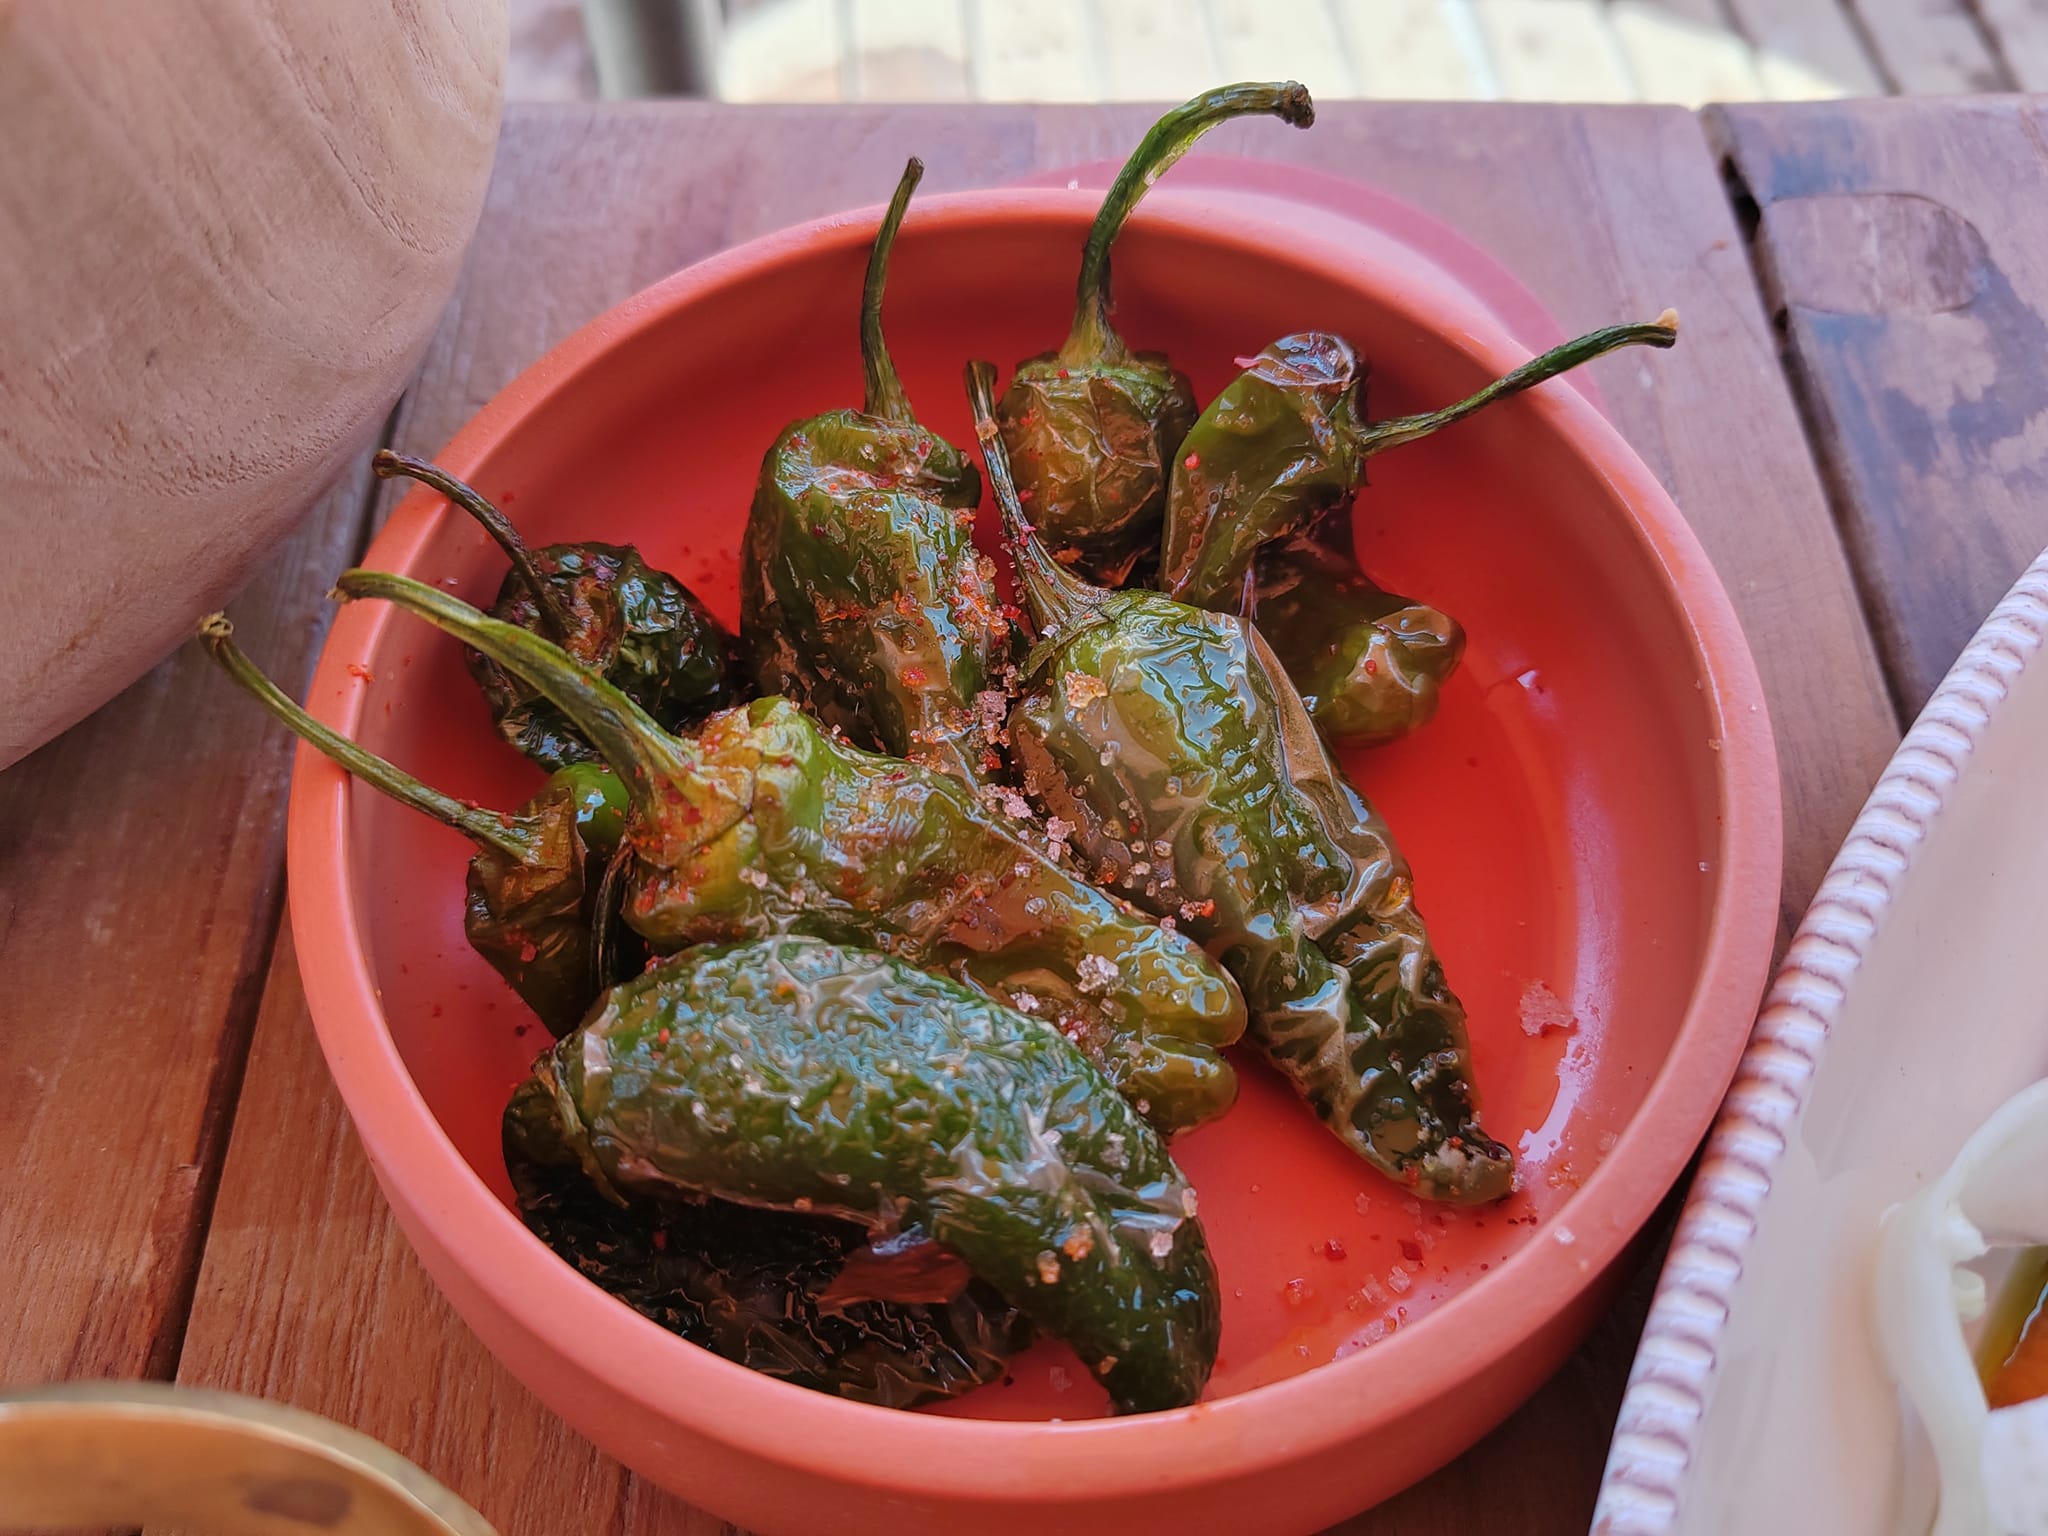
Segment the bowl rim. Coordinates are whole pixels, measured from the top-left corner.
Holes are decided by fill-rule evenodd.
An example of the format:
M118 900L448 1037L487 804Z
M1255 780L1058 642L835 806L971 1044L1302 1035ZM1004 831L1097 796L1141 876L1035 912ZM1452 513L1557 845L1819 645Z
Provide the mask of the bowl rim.
M1382 1344L1279 1381L1180 1410L1067 1423L967 1419L853 1403L764 1376L672 1335L557 1261L471 1169L433 1116L406 1068L383 1015L354 908L347 774L303 744L296 757L288 833L291 911L305 993L324 1055L375 1170L408 1188L407 1199L459 1232L461 1268L506 1319L618 1394L623 1405L774 1463L847 1485L888 1488L914 1466L920 1495L935 1499L1073 1502L1186 1483L1192 1467L1209 1483L1318 1453L1408 1416L1537 1337L1613 1264L1685 1170L1735 1069L1770 964L1781 866L1781 817L1774 745L1760 680L1731 603L1697 539L1657 479L1596 408L1570 389L1533 391L1519 398L1613 484L1629 531L1673 600L1722 743L1711 764L1720 821L1704 955L1671 1048L1608 1156L1556 1216L1506 1262ZM865 249L880 215L870 208L789 226L713 255L639 292L587 323L510 382L460 429L437 460L466 477L549 401L642 329L739 281L759 281L822 253ZM1372 287L1378 302L1497 375L1528 356L1472 297L1442 281L1242 212L1162 197L1133 224L1182 239L1271 253L1337 284ZM921 242L961 231L1049 222L1085 228L1099 201L1089 189L1004 188L929 196L912 207L901 238ZM346 687L350 663L364 663L401 614L384 603L344 604L321 652L307 706L328 725L353 734L362 716L364 689ZM415 488L373 542L362 564L404 570L417 560L449 511L437 494Z

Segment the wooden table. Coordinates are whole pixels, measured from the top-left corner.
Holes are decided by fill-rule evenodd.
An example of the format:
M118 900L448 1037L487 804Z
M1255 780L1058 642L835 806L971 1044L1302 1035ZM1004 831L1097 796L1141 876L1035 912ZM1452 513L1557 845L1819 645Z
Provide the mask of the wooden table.
M1677 305L1686 339L1649 374L1622 360L1598 365L1610 412L1698 529L1749 631L1779 732L1786 812L1785 918L1796 919L1900 730L1983 614L2048 537L2048 197L2042 109L2020 98L1679 110L1642 107L1334 105L1310 135L1216 134L1219 149L1277 155L1378 182L1501 252L1571 330ZM0 1118L0 1386L88 1376L161 1376L277 1397L335 1417L394 1446L474 1501L507 1533L707 1533L724 1528L632 1476L568 1432L483 1351L439 1298L388 1217L316 1049L281 911L288 742L188 650L0 780L0 1082L8 1108ZM398 448L430 454L485 400L574 326L664 274L738 240L857 201L921 152L932 190L981 185L1122 151L1151 114L1136 108L735 108L645 105L514 110L465 280L387 436ZM1523 1411L1453 1466L1344 1529L1356 1533L1583 1531L1653 1271L1647 1269L1582 1351ZM327 621L329 581L362 547L390 499L360 473L331 494L234 607L247 646L289 686L304 684Z

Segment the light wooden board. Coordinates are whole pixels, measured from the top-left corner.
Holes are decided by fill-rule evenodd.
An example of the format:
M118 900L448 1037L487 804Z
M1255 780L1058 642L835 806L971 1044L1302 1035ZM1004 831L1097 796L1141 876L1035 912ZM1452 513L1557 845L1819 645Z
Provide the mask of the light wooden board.
M1760 208L1758 246L1774 303L1786 309L1793 354L1806 389L1818 445L1899 704L1915 713L1981 619L2048 539L2048 255L2033 220L2048 202L2048 141L2042 106L2018 97L1949 104L1936 114L1906 100L1730 109L1714 118L1737 173Z
M1626 102L1638 99L1638 93L1604 7L1595 0L1472 0L1486 42L1502 97L1512 100L1566 102Z
M1877 54L1880 67L1897 89L1909 95L1950 95L2010 90L2012 83L1970 12L1971 0L1850 0Z
M1775 99L1881 95L1887 88L1874 66L1854 23L1843 7L1843 0L1729 0L1731 13L1755 48L1765 93Z
M1574 328L1678 304L1687 339L1649 374L1622 358L1603 364L1599 381L1618 423L1689 510L1751 630L1780 727L1788 797L1788 902L1800 906L1889 747L1893 729L1824 502L1797 425L1739 235L1696 120L1677 110L1337 105L1311 134L1246 134L1224 146L1340 171L1371 163L1383 183L1507 253L1539 295ZM326 1081L287 952L273 966L180 1376L189 1381L256 1389L341 1418L428 1466L514 1536L558 1531L569 1508L579 1528L700 1536L717 1527L577 1445L479 1350L432 1290L384 1212ZM729 109L676 106L517 111L508 122L500 168L467 274L397 429L402 446L431 452L486 398L572 326L685 261L769 228L883 195L912 149L927 155L931 189L992 184L1039 168L1121 153L1149 116L1143 109ZM1344 1529L1353 1535L1508 1529L1536 1536L1583 1531L1648 1287L1641 1279L1584 1351L1500 1431L1442 1473Z
M1991 37L2017 88L2033 92L2048 90L2048 0L1975 0L1979 19Z

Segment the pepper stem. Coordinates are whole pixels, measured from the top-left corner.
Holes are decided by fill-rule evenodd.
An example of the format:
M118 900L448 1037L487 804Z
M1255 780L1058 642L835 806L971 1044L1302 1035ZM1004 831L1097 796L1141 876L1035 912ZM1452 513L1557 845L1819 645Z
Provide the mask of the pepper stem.
M1368 423L1360 431L1361 452L1367 457L1417 440L1465 418L1503 398L1528 389L1618 348L1639 344L1667 348L1675 344L1678 332L1677 311L1668 309L1654 322L1611 326L1574 339L1536 357L1463 400L1441 410Z
M1298 82L1234 84L1198 95L1162 116L1143 137L1110 186L1087 237L1077 288L1076 308L1071 334L1059 353L1062 365L1121 360L1126 348L1111 324L1110 251L1129 215L1152 185L1209 129L1232 117L1269 114L1302 129L1314 123L1314 109L1308 90Z
M550 641L523 628L490 617L450 594L405 576L355 568L340 575L333 595L343 599L376 598L389 601L452 634L537 690L574 722L620 777L638 810L653 807L656 783L672 783L689 772L680 744L633 700Z
M427 486L472 517L499 545L534 596L539 615L556 640L567 643L577 624L551 582L539 571L524 540L503 513L470 485L427 461L382 448L373 458L373 470L382 478L406 477Z
M1026 519L994 413L994 365L978 360L967 363L965 375L981 452L1002 518L1008 544L1033 622L1041 635L1085 616L1110 594L1079 578L1051 557Z
M201 620L197 634L212 657L242 688L304 740L352 774L387 795L522 863L532 859L537 849L530 838L523 836L518 823L466 804L432 788L313 718L259 669L234 643L232 622L218 612Z
M912 194L921 179L925 167L919 157L909 158L870 250L863 292L861 315L861 348L866 388L864 412L908 425L915 422L915 417L883 338L881 311L891 253Z

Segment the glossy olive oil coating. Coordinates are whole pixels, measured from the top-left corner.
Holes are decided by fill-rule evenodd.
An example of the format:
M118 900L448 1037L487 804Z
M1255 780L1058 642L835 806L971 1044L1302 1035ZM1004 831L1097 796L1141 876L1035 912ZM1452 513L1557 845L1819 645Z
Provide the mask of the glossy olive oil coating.
M1365 417L1366 364L1348 340L1328 333L1306 332L1283 337L1262 350L1205 409L1180 446L1167 499L1161 561L1161 588L1175 598L1204 607L1235 609L1241 603L1254 556L1270 542L1305 531L1364 486L1367 462L1375 455L1426 437L1495 403L1625 345L1672 346L1678 330L1674 311L1654 322L1610 327L1560 345L1443 410L1373 422Z
M1149 910L1171 915L1237 975L1251 1012L1251 1035L1340 1138L1374 1165L1436 1200L1494 1199L1512 1189L1513 1155L1478 1129L1463 1011L1449 990L1413 901L1412 877L1384 825L1340 774L1277 662L1243 621L1142 591L1109 592L1081 582L1048 557L1022 519L987 405L989 370L977 363L969 371L988 466L1039 635L1009 727L1027 790L1065 824L1095 877Z
M719 716L689 740L669 737L616 690L537 637L489 619L433 587L383 573L349 571L338 584L342 594L392 599L516 670L566 711L619 772L633 802L624 920L659 952L779 931L878 946L921 966L953 975L1065 1029L1162 1130L1179 1131L1220 1114L1235 1097L1235 1077L1221 1053L1245 1028L1245 1003L1229 976L1186 936L1164 929L1053 860L1037 834L942 773L846 747L784 699L763 700Z
M858 1224L816 1215L766 1210L715 1200L637 1197L622 1206L600 1194L571 1152L565 1163L552 1097L539 1081L531 1078L514 1094L504 1120L504 1151L521 1218L550 1249L597 1285L663 1327L719 1355L781 1380L866 1403L903 1408L958 1395L1001 1378L1008 1359L1029 1340L1023 1314L978 1280L951 1297L920 1303L864 1299L842 1305L827 1298L851 1257L863 1254L867 1234Z
M723 627L681 581L648 565L635 547L585 541L528 548L505 516L474 488L430 464L385 449L373 461L378 475L411 477L439 492L484 527L513 563L490 610L494 616L552 639L630 696L668 729L678 729L736 701L734 647ZM472 651L464 658L502 736L524 755L549 770L597 759L595 750L553 706L495 663Z
M862 348L868 387L863 408L838 410L791 424L763 460L741 557L742 635L759 692L787 695L856 742L951 773L970 785L999 766L981 697L998 687L1014 639L995 587L993 566L972 544L972 527L981 484L973 464L915 417L882 339L880 310L889 254L923 165L910 161L872 248L862 311Z
M1046 1332L1067 1342L1102 1380L1120 1411L1149 1411L1195 1402L1213 1365L1220 1323L1216 1279L1190 1188L1153 1130L1057 1030L955 983L877 953L795 936L695 950L611 991L602 1007L535 1067L552 1095L562 1137L598 1183L623 1195L686 1191L758 1206L831 1214L886 1231L912 1225L944 1246Z
M1306 89L1295 82L1238 84L1203 93L1167 113L1150 129L1110 186L1084 245L1071 332L1059 350L1020 362L996 411L1015 475L1054 557L1096 580L1115 585L1156 541L1173 454L1197 416L1197 404L1188 377L1160 353L1131 350L1111 322L1110 252L1124 224L1147 190L1209 129L1235 116L1270 115L1299 128L1313 123L1313 105Z
M1318 726L1331 740L1349 745L1381 745L1412 733L1435 717L1443 687L1457 667L1465 649L1465 631L1454 618L1434 606L1382 589L1360 570L1353 552L1351 510L1346 504L1325 515L1311 530L1269 545L1257 556L1255 619Z
M203 620L199 636L217 663L274 716L340 766L379 790L464 834L478 846L465 879L464 928L469 941L559 1038L581 1020L605 984L597 969L594 934L602 867L621 837L625 790L606 769L584 764L556 773L515 813L490 812L443 795L314 720L258 670L234 643L232 626L221 614Z

